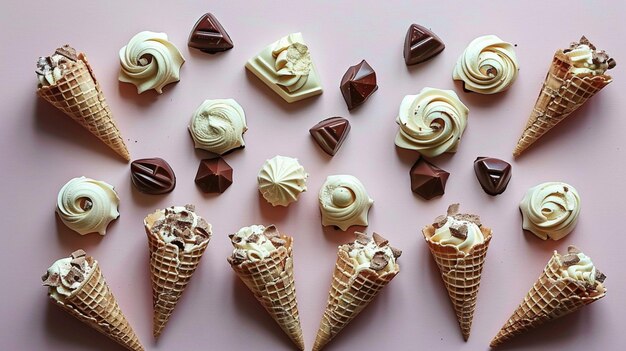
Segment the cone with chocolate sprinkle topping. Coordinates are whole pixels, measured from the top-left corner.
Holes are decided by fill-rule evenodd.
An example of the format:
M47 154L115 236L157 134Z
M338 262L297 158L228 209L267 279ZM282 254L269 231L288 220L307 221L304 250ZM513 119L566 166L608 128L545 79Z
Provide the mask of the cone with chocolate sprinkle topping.
M181 296L199 264L211 237L211 225L194 213L195 208L192 204L184 207L172 207L162 210L158 210L145 218L144 223L147 236L150 254L150 268L153 296L153 334L156 339L160 336Z
M333 275L326 309L322 317L313 348L314 351L322 350L334 337L360 313L397 274L400 268L396 261L402 252L388 245L388 241L376 233L373 234L373 239L362 233L356 233L357 238L354 243L346 244L339 247L337 259Z
M447 215L437 217L434 224L426 226L422 231L431 253L439 268L442 279L454 308L464 340L469 338L481 278L481 274L492 234L492 230L481 225L478 215L458 214L458 204L454 204L449 207ZM463 221L474 223L479 227L485 241L474 245L468 252L462 251L451 245L444 245L430 239L435 235L436 230L444 225L448 219L448 215ZM467 235L467 226L458 228L449 228L453 236L463 237Z
M118 128L114 120L110 109L103 92L84 53L76 53L75 49L66 45L58 49L53 56L39 58L37 74L45 84L40 84L36 93L78 123L107 145L126 160L130 162L130 155Z
M584 306L603 298L606 294L606 289L603 284L606 277L599 270L595 269L595 278L593 284L570 278L564 278L562 273L569 267L579 262L578 254L582 252L574 246L569 246L567 255L561 255L554 251L553 255L544 269L542 274L534 284L522 302L490 343L491 348L495 348L511 338L528 330L536 327L546 322L563 316L578 310Z
M242 250L237 250L227 259L232 268L237 275L253 294L256 299L300 350L304 350L304 343L297 304L293 267L292 249L293 238L279 233L274 225L264 228L262 233L251 235L249 240L255 241L262 234L275 248L268 256L260 259L250 260ZM236 235L230 235L233 244L238 239Z
M79 287L68 296L59 299L53 294L49 294L51 299L55 304L83 322L130 350L137 351L143 351L144 349L135 333L119 307L103 276L98 262L92 257L86 257L84 250L76 250L71 256L73 269L67 274L76 274L75 280L84 279ZM43 277L45 286L51 286L50 291L59 284L60 276L47 274ZM90 268L88 273L81 271L81 267L85 260ZM85 278L83 274L88 274Z

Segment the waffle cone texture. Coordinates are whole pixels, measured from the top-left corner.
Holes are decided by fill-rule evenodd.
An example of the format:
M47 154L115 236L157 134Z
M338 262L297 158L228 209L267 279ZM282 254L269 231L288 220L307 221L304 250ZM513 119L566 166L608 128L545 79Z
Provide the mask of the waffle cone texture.
M567 117L608 84L613 81L609 75L594 75L590 73L575 74L570 71L572 64L571 59L559 49L555 54L540 93L523 132L513 152L514 157L519 156L547 132Z
M253 262L248 261L238 264L231 263L232 269L253 294L256 299L289 337L299 350L304 350L304 342L297 305L293 266L292 250L293 238L288 236L280 236L286 241L285 245L272 252L268 258Z
M92 269L90 275L80 287L62 301L50 298L57 305L78 319L120 344L129 350L138 351L143 351L144 349L135 333L119 307L113 294L110 290L102 274L101 270L97 261L90 257L88 259Z
M160 336L185 289L199 264L201 258L208 245L209 240L205 241L197 246L190 252L186 252L174 244L165 242L155 234L150 232L151 223L146 223L145 229L148 237L150 270L153 300L153 335L156 339Z
M449 297L454 309L464 340L468 340L470 333L481 279L481 275L490 242L492 235L491 229L481 226L481 231L485 239L483 243L475 245L468 253L461 252L452 246L445 246L430 240L435 232L435 228L431 224L422 230L424 236L433 257L440 271L440 275L447 290Z
M49 86L43 86L37 89L37 94L78 123L102 141L127 161L130 161L130 155L118 128L113 119L112 114L101 88L84 54L79 52L77 61L68 63L68 67L62 78L53 85Z
M511 338L539 326L545 322L552 320L576 311L584 306L603 298L606 294L606 289L601 285L595 289L590 289L583 284L573 279L561 277L561 264L556 250L542 273L524 299L490 343L491 348L495 348Z
M378 294L399 272L399 266L393 271L380 274L370 269L356 270L356 261L350 257L346 251L340 248L337 259L332 279L327 306L322 317L312 351L320 351L373 300Z

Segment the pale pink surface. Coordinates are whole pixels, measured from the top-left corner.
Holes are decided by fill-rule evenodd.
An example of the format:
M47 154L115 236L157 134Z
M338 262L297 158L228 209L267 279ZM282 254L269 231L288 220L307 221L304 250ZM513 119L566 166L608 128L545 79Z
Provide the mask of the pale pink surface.
M404 252L400 259L401 273L358 318L329 345L327 350L432 349L484 350L538 276L554 249L564 250L570 243L580 246L607 276L608 297L576 313L512 341L506 349L623 350L626 301L623 240L625 98L624 4L610 1L577 2L565 1L536 2L535 7L524 2L474 1L460 8L448 1L365 4L359 1L329 3L228 1L216 2L140 1L104 2L57 1L48 3L22 1L4 5L0 17L3 27L1 59L3 69L1 138L3 238L0 340L2 350L122 350L118 346L49 303L39 279L51 262L80 247L96 257L127 318L148 350L290 350L293 346L229 268L225 258L232 251L227 235L248 224L272 224L295 237L294 253L299 306L306 345L311 348L324 307L338 246L353 236L321 227L316 194L327 175L347 173L359 177L374 200L368 231L378 231ZM66 42L87 53L134 159L157 156L169 161L179 180L174 192L165 196L147 196L134 191L129 180L129 166L87 132L35 95L35 61ZM492 156L511 161L511 153L535 101L554 51L579 38L582 33L617 59L612 83L513 165L513 178L506 192L496 198L483 193L471 167L476 156ZM456 155L435 158L434 163L451 172L445 195L426 203L410 191L408 172L417 154L395 150L396 112L403 96L416 93L426 86L455 90L470 110L469 124ZM214 235L199 268L157 344L152 339L152 310L147 241L141 220L156 207L196 203L197 212L213 224ZM495 231L484 270L471 337L463 343L453 310L420 230L452 202L460 202L463 210L478 214ZM247 147L225 157L234 170L234 184L221 196L204 196L193 182L199 160L206 154L195 150L186 128L192 112L206 98L235 98L246 111L249 129L245 136ZM289 105L243 68L246 61L266 45L287 34L301 30L310 47L325 90L322 96ZM166 87L161 96L151 91L138 96L134 86L118 82L118 51L137 31L165 31L187 60L181 71L181 82ZM472 38L492 33L514 44L521 68L519 77L508 92L490 97L466 93L450 78L456 60ZM94 234L82 237L68 230L53 214L57 192L68 179L83 175L114 184L121 198L120 219L112 223L105 238ZM577 187L584 207L575 231L560 242L544 241L522 232L518 204L527 189L543 181L563 180ZM264 160L279 154L298 158L309 174L308 191L288 208L272 208L256 192L256 175ZM365 58L376 71L380 88L364 105L349 113L337 87L345 69ZM235 49L212 57L186 47L186 40L193 24L207 10L215 14L235 42ZM406 68L402 56L403 37L411 22L431 28L445 41L446 51L427 63ZM337 115L347 117L353 125L346 143L334 158L327 157L313 142L307 130L321 119Z

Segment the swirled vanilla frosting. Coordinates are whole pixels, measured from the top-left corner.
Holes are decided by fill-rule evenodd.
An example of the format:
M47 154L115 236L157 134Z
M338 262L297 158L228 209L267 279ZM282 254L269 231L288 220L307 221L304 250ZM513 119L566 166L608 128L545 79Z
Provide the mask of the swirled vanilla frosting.
M221 155L231 150L245 146L243 135L247 130L246 118L242 107L233 99L216 99L212 100L206 100L197 108L192 117L189 127L190 134L194 142L195 148L203 149L216 154Z
M557 255L561 264L562 268L561 274L562 278L569 278L580 282L590 286L595 286L599 283L603 283L606 277L604 274L597 270L590 258L574 246L569 246L567 255Z
M56 213L65 225L71 229L82 235L96 232L102 235L106 235L106 228L110 222L119 217L118 207L120 199L112 186L102 181L84 177L73 178L62 187L58 194L57 199Z
M274 225L266 227L262 225L253 225L241 228L237 233L229 235L234 249L232 254L228 259L229 263L234 264L240 264L244 262L255 262L263 260L267 258L275 251L279 248L286 245L286 240L282 236Z
M468 46L458 60L453 72L453 79L463 81L464 89L474 92L484 94L494 94L507 90L517 78L519 67L513 45L507 42L503 41L495 35L486 35L474 39Z
M259 172L257 178L258 184L258 188L263 197L273 206L287 206L291 203L296 201L301 193L307 190L306 183L308 175L300 164L297 159L278 155L273 158L266 161Z
M369 269L381 274L389 272L396 272L399 268L395 260L401 256L401 251L389 245L387 240L375 232L372 237L360 232L355 232L356 240L352 243L345 245L345 249L350 257L355 260L356 272Z
M43 285L48 287L48 294L53 299L62 302L75 291L82 286L85 281L87 280L93 269L94 262L92 258L87 259L86 254L83 250L77 250L68 257L57 260L47 270L46 274L42 277Z
M595 75L603 75L607 70L615 67L616 63L614 59L609 57L607 53L603 50L597 50L595 46L584 36L582 36L579 42L573 42L568 49L563 50L563 53L570 58L573 66L569 69L575 74L580 74L587 73Z
M453 246L459 251L467 253L476 245L484 243L486 239L481 229L482 225L479 216L471 214L458 214L459 204L453 204L448 208L447 215L438 216L432 225L435 229L434 234L427 240L438 243L443 246Z
M322 226L335 226L344 231L353 225L368 226L368 213L374 201L369 196L363 184L355 177L351 175L332 175L327 177L326 181L322 186L319 192L319 203L322 219Z
M398 147L417 151L422 155L428 157L434 157L447 152L455 152L462 135L467 125L469 109L461 102L454 91L431 88L426 87L417 95L406 95L402 101L396 121L400 128L395 139L395 143Z
M144 31L137 34L130 40L128 44L120 49L119 54L121 69L119 75L120 81L134 84L137 88L139 94L151 89L155 89L160 95L164 86L171 83L180 81L180 69L185 60L180 52L168 39L167 34L148 31Z
M567 183L559 182L545 182L529 189L520 203L520 208L523 218L523 229L530 231L543 240L550 238L553 240L559 240L571 232L577 223L580 211L580 197L576 189Z

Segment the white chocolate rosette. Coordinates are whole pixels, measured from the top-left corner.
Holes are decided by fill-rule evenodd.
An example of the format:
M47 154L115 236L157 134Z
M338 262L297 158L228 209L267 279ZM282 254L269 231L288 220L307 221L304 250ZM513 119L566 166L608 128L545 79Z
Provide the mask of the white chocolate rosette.
M451 90L444 90L426 87L417 95L406 95L400 105L399 114L396 120L399 127L395 142L398 147L417 151L422 155L428 157L434 157L447 152L456 152L461 137L467 125L469 109L461 102L455 92Z
M550 238L553 240L559 240L571 232L577 223L580 211L580 197L576 189L567 183L559 182L545 182L529 189L520 204L520 208L523 218L523 229L530 231L543 240Z
M513 83L517 77L519 68L515 52L511 44L503 41L495 35L486 35L474 39L468 46L458 60L453 72L453 79L463 81L465 90L483 94L494 94L507 90Z
M245 146L243 135L247 130L245 114L241 106L234 99L216 99L214 100L205 100L196 110L193 115L189 126L189 130L196 148L203 149L216 154L221 155L231 150Z
M168 39L167 34L148 31L144 31L137 34L130 40L128 44L120 49L119 54L121 69L119 75L120 81L134 84L137 88L139 94L151 89L155 89L160 95L164 86L171 83L180 81L180 68L185 61L181 53Z
M277 84L290 93L297 91L303 87L306 83L310 72L312 68L312 61L308 47L303 41L299 35L291 34L282 38L277 42L272 51L272 55L275 59L275 70L277 77Z
M319 193L319 204L322 217L322 226L335 226L344 231L353 225L368 226L368 213L374 201L368 195L364 186L356 177L349 175L334 175L328 176Z
M63 223L71 229L82 235L96 232L102 235L106 235L106 228L110 222L119 217L118 207L120 199L112 186L104 182L84 177L74 178L64 185L58 193L56 211Z
M306 183L308 175L305 171L304 167L294 158L277 155L273 158L266 161L259 172L257 177L258 183L258 188L263 197L273 206L287 206L291 203L296 201L301 193L307 190Z

